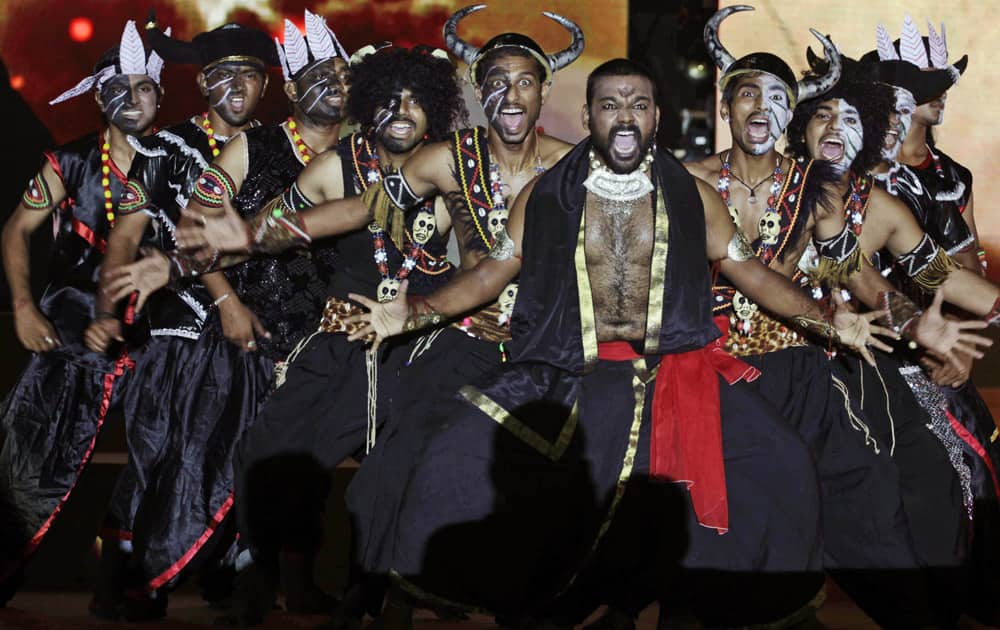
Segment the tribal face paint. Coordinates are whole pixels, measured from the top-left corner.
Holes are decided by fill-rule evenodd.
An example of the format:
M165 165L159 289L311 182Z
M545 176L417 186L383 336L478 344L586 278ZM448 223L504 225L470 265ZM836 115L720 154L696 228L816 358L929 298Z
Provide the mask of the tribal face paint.
M416 95L406 87L390 95L387 103L376 111L373 126L378 140L387 151L397 154L409 152L421 142L428 130L428 119L422 105Z
M840 172L846 172L862 149L863 141L863 129L858 109L843 99L831 99L820 103L812 118L806 126L806 144L812 158L833 162Z
M211 108L228 124L235 127L243 126L250 121L266 87L267 77L257 65L227 62L216 65L199 76L199 85Z
M297 96L296 104L305 116L321 124L333 124L342 121L345 115L346 101L350 85L351 75L350 67L342 58L323 60L301 74L295 81Z
M506 144L520 144L535 127L539 116L543 100L543 86L539 72L539 63L532 58L518 55L506 55L497 58L493 64L485 71L483 79L476 92L490 125Z
M723 117L728 117L732 138L743 152L753 155L762 155L772 150L793 117L788 95L789 88L779 79L768 73L748 74L733 79L736 83L729 103L722 103L721 110Z
M637 75L601 77L595 81L591 100L585 119L594 149L608 168L619 174L629 173L637 169L654 141L658 120L657 108L653 98L654 91L652 83L645 77Z
M942 124L944 116L947 97L947 91L945 93L934 99L917 107L914 114L913 119L917 122L929 127Z
M150 127L153 123L160 98L160 90L147 75L115 75L103 83L99 91L99 101L108 123L129 134L141 133Z
M895 100L894 110L890 117L890 123L882 149L882 155L883 159L890 162L895 161L911 126L913 114L916 108L914 97L908 90L894 86Z

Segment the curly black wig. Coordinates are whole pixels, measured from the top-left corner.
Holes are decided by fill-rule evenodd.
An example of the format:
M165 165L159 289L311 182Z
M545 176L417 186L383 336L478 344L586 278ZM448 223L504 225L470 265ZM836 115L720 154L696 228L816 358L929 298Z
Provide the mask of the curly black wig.
M876 83L857 83L839 82L831 91L819 97L799 103L795 108L793 118L787 130L788 149L793 155L809 157L809 152L805 140L805 132L809 122L816 112L820 104L828 100L843 99L858 109L863 129L863 145L850 168L857 173L866 173L876 166L882 159L882 148L889 125L889 117L895 106L895 95L892 87L884 84Z
M431 54L433 49L425 46L417 46L411 49L389 46L365 57L353 67L353 80L350 91L347 108L350 118L364 127L371 125L377 109L389 101L392 95L405 88L416 95L428 119L428 134L431 140L439 140L456 127L466 124L468 114L462 94L461 86L451 61Z

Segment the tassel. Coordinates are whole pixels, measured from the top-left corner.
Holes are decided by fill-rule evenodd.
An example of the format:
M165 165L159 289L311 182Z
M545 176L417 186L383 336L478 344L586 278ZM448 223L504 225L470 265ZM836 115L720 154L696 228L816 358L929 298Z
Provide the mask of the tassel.
M841 285L845 283L855 274L861 270L864 257L860 247L856 247L842 262L826 256L820 256L816 269L811 275L813 281L817 283L825 283L833 285Z
M961 268L947 253L944 249L939 248L937 253L933 259L918 273L911 278L925 293L933 293L942 286L952 272Z

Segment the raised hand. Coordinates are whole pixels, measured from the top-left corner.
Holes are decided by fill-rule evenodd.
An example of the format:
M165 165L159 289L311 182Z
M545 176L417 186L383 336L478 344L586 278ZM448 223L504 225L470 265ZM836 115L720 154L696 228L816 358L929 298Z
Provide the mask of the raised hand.
M34 352L46 352L62 345L58 336L51 324L33 303L26 303L19 309L15 309L15 331L19 341L28 350Z
M879 326L872 323L875 319L886 315L886 311L874 311L863 314L856 313L848 306L840 291L834 290L831 295L835 308L832 323L837 330L841 344L858 352L870 365L875 366L875 360L869 348L874 347L889 353L893 352L892 348L873 335L879 335L893 339L899 339L898 335L890 329Z
M964 366L965 360L955 354L962 353L972 358L982 358L984 353L978 349L992 346L993 342L989 338L966 331L984 329L988 324L983 320L957 321L947 319L942 315L943 291L937 291L930 306L916 321L910 329L913 339L937 358L951 363L960 371Z
M389 337L397 335L402 332L409 314L407 299L408 280L403 280L395 298L389 302L380 303L365 296L351 293L348 297L368 309L368 313L353 316L347 319L347 323L360 323L367 324L348 337L350 341L364 340L374 333L373 350L377 350L383 341Z
M109 271L105 274L106 284L102 291L115 303L134 292L138 292L138 296L135 306L135 311L139 313L150 295L169 283L170 275L170 262L162 252L154 248L141 248L142 258L134 262Z
M184 222L175 231L174 238L179 248L187 250L197 250L202 249L229 252L245 252L249 251L250 241L246 224L233 207L227 193L223 192L222 200L224 213L216 216L206 216L199 211L183 209L182 216L189 220Z

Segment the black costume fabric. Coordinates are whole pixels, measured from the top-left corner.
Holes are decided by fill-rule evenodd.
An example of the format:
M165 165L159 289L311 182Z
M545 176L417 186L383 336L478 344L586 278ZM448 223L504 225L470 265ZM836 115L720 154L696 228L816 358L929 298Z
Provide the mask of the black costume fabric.
M91 134L46 154L48 163L63 182L67 201L55 210L59 227L52 259L51 282L39 304L40 311L48 318L63 344L58 349L33 355L14 388L6 396L0 421L0 522L3 534L0 538L0 582L14 574L25 556L38 547L87 463L109 408L122 404L124 385L131 375L132 359L127 350L119 345L110 355L97 355L85 347L82 335L94 316L94 294L109 228L104 207L100 135ZM109 179L113 205L122 200L125 177L113 164Z
M680 565L693 571L810 573L819 569L818 491L810 457L798 438L771 415L771 409L743 385L722 385L723 443L729 499L730 530L724 537L696 524L684 492L672 484L647 484L650 386L659 355L702 347L719 336L712 322L703 214L694 181L670 155L659 153L653 166L654 179L666 202L656 217L668 244L663 277L652 277L651 296L664 307L652 317L662 325L646 337L646 359L629 363L598 360L589 309L581 308L574 261L584 205L583 181L587 174L589 142L584 141L537 182L526 210L521 288L515 308L511 361L493 369L445 403L437 400L425 418L408 415L398 426L423 424L422 436L396 518L395 543L389 562L402 587L417 597L439 604L490 609L508 619L554 618L561 622L577 622L606 600L635 612L669 589L664 573ZM804 604L820 587L815 579L801 593L766 592L750 604L764 621L777 618ZM641 540L648 542L641 553L609 553L607 548ZM615 516L619 509L633 516L627 527ZM772 448L788 455L776 463ZM653 487L652 496L638 491L643 485Z
M369 394L375 392L374 432L380 432L396 394L397 373L412 351L407 340L387 344L377 355L371 355L363 342L348 342L346 334L318 332L310 336L288 366L285 383L276 390L240 442L237 461L236 505L242 545L250 549L255 561L273 566L279 547L312 554L320 545L321 521L331 470L347 457L364 458L369 424ZM328 287L330 295L347 301L350 292L374 296L381 277L376 263L372 231L366 228L336 237L337 268ZM382 177L371 136L356 132L337 145L346 189L352 197ZM447 261L447 237L436 230L423 249L430 258L419 261L407 277L413 294L427 293L450 279L454 270ZM392 273L402 268L404 255L387 234L384 238L387 269ZM407 235L411 234L416 212L407 216Z

